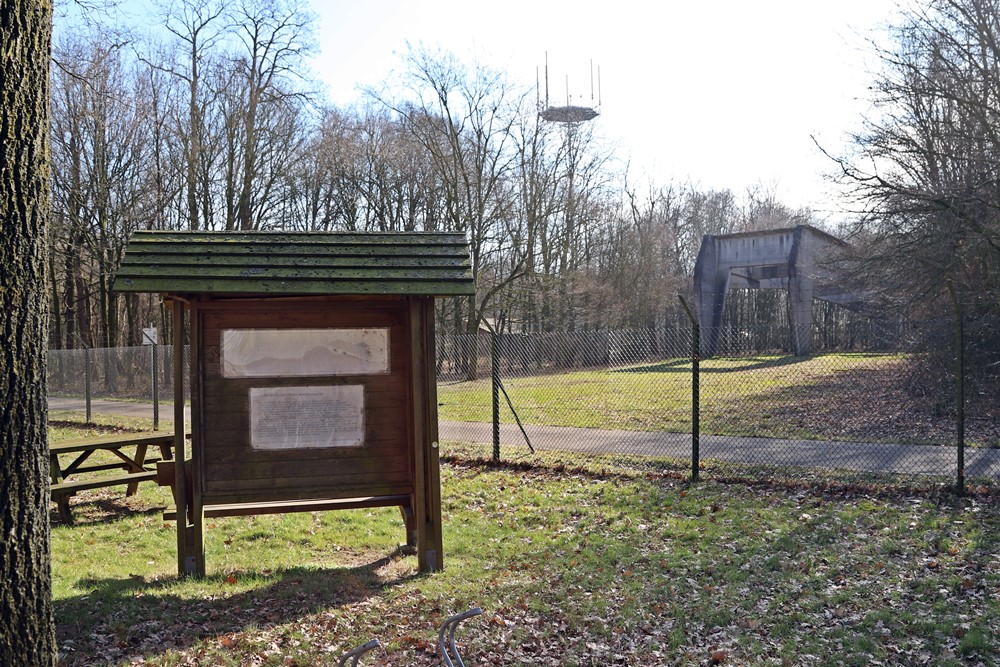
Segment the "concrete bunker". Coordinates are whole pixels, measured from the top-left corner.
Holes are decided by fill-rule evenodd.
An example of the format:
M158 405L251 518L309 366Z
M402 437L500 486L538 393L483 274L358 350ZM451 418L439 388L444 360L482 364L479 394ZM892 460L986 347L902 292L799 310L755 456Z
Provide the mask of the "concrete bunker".
M695 265L694 284L698 321L703 334L702 353L706 356L713 356L718 348L727 295L731 289L787 289L792 346L797 357L810 354L812 346L813 320L812 304L815 298L847 306L856 304L859 300L853 293L839 285L828 264L837 249L846 246L845 242L808 224L789 228L720 235L705 235Z

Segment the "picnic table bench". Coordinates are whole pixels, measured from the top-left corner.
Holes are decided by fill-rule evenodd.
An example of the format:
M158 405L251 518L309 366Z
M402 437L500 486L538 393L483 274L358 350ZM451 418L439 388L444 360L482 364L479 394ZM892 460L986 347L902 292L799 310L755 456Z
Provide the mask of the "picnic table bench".
M73 523L69 500L75 493L85 490L125 485L127 497L137 492L138 483L144 481L157 481L156 469L146 467L159 461L172 459L173 432L160 431L99 437L86 437L50 444L51 499L57 504L61 519L67 523ZM110 452L120 460L109 463L89 463L89 458L98 451ZM123 470L124 474L77 478L82 473L110 471L108 470ZM59 455L74 455L69 465L63 465ZM150 447L159 448L159 456L146 457Z

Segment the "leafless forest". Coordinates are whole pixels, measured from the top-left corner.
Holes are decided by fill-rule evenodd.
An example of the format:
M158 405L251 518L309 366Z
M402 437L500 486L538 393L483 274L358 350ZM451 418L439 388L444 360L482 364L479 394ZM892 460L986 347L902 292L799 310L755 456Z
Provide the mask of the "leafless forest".
M872 115L858 119L850 151L830 155L831 172L839 172L853 216L835 223L784 205L766 185L744 192L707 190L694 183L655 183L632 174L596 121L561 124L541 119L536 88L516 85L509 73L419 46L400 56L398 71L346 108L329 105L307 67L307 56L316 48L315 23L300 1L178 0L149 21L153 29L86 21L60 31L53 51L52 98L51 348L138 345L143 325L169 328L156 298L117 295L109 289L128 238L137 229L246 230L457 230L467 233L479 289L475 299L440 302L438 323L446 333L473 333L486 317L503 333L684 326L676 295L689 293L694 262L702 235L813 224L851 240L850 276L884 316L952 323L958 305L966 318L991 317L1000 309L1000 133L1000 8L987 0L933 0L904 14L887 44L873 45ZM747 291L732 298L726 320L738 330L785 322L782 294ZM839 326L860 315L829 308L819 326Z

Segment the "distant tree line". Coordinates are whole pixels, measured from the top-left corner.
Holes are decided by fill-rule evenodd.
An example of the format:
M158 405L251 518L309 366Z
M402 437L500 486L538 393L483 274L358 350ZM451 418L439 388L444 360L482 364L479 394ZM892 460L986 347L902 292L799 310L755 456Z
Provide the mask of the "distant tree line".
M661 327L679 318L676 293L687 292L701 235L814 223L808 212L789 210L765 187L739 195L689 184L636 183L597 134L600 121L572 124L541 121L535 91L514 86L505 73L418 46L402 56L402 71L346 109L325 104L305 65L313 45L312 20L300 2L185 0L171 4L158 21L166 28L143 38L92 25L65 32L55 45L52 90L53 199L50 267L53 347L130 345L141 342L141 327L164 323L156 298L115 294L109 289L130 234L137 229L230 230L458 230L468 235L479 289L474 299L441 301L439 320L448 332L474 332L486 317L501 331L565 331L615 327Z
M446 332L472 333L487 319L501 332L543 332L684 325L675 295L688 293L702 235L787 227L802 223L824 226L807 210L790 210L765 186L742 193L702 188L695 183L638 181L599 134L601 120L563 124L540 119L536 90L515 85L505 73L420 46L401 55L400 70L344 108L326 104L305 63L314 46L313 19L299 0L178 0L155 21L164 28L141 37L86 23L56 41L52 82L51 342L54 347L137 345L142 326L167 324L155 297L117 295L109 290L128 238L135 229L248 230L455 230L467 234L478 288L475 298L439 301L439 321ZM880 312L925 320L962 307L964 314L997 316L1000 290L1000 106L1000 20L996 3L985 0L934 0L900 15L888 44L877 45L881 66L872 85L875 111L854 135L853 151L830 158L850 192L857 214L834 232L851 240L844 277ZM731 296L725 326L764 337L762 318L779 323L787 317L782 294L740 293ZM852 316L824 308L817 319L827 336Z

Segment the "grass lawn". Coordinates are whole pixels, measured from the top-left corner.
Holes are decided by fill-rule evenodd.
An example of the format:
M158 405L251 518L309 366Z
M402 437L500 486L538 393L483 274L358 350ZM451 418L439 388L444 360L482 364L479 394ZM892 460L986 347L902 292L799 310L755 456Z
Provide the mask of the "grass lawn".
M52 560L61 665L335 665L341 653L376 636L386 647L362 660L362 665L434 665L432 638L441 619L478 604L486 613L463 624L457 638L469 667L492 665L998 665L1000 659L1000 512L995 498L957 498L949 495L887 496L706 483L690 485L668 475L595 473L496 467L461 457L443 465L445 572L418 576L415 556L404 553L402 521L394 508L211 520L206 529L208 576L202 580L177 580L174 525L163 521L158 508L169 501L168 491L146 483L132 499L118 489L82 493L73 501L76 526L60 525L53 511ZM53 431L53 439L80 435L67 422ZM149 428L137 419L129 428Z
M701 427L702 434L818 439L942 443L954 443L954 417L943 407L909 395L902 385L910 360L906 355L847 353L798 357L783 355L707 359L700 363ZM652 364L504 379L505 387L522 422L530 424L649 431L691 432L691 362L684 359ZM491 422L491 384L488 376L477 381L439 384L440 417L444 420ZM1000 428L994 419L967 421L967 437L970 444L1000 445ZM501 420L512 424L514 419L501 396Z

